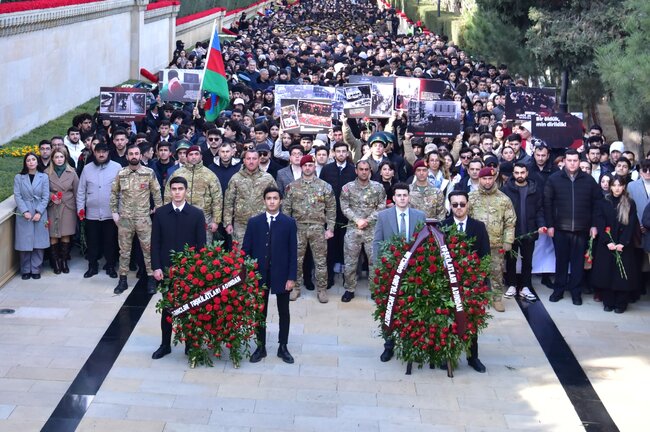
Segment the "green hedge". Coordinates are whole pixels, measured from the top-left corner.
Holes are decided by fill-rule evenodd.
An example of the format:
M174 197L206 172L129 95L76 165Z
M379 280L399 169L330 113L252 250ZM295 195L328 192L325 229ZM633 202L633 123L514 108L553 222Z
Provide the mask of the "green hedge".
M460 19L460 15L442 10L440 18L437 15L437 1L425 1L423 0L419 2L410 0L404 1L391 0L390 3L397 9L404 7L403 11L415 22L419 20L431 31L437 34L442 34L446 35L457 43L457 27L456 22Z

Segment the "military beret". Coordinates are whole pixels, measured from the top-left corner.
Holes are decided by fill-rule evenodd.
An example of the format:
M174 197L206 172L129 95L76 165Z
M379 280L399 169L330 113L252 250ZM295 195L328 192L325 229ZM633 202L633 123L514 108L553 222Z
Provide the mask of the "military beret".
M309 154L303 156L300 161L300 164L301 168L304 164L311 163L315 163L315 159L313 155Z
M188 154L194 151L201 153L201 148L197 145L191 145L188 150Z
M425 162L421 159L415 162L413 166L414 171L418 169L419 168L427 168Z
M485 167L481 169L479 173L479 178L487 177L496 175L496 169L491 167Z

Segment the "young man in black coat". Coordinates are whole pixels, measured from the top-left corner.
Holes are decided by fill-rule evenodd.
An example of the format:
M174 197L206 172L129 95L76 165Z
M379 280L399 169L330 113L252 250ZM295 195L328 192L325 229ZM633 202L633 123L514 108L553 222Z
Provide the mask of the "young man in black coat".
M268 310L268 298L271 293L276 295L279 318L279 346L277 354L284 362L291 364L294 360L287 348L290 321L289 302L289 294L295 286L297 275L297 225L294 219L280 212L280 206L282 202L280 191L277 187L273 186L265 189L263 193L266 211L249 219L243 241L242 249L251 257L257 259L258 269L262 277L261 283L265 286L264 295L265 307L263 313L266 321ZM255 363L266 357L266 322L257 329L257 348L250 358L250 362Z
M187 188L187 180L182 177L171 178L169 185L172 197L172 201L157 210L153 219L151 239L151 256L153 275L158 282L164 278L164 271L171 265L170 252L175 251L182 251L186 245L193 246L198 249L203 247L206 242L205 217L202 210L187 203L185 199ZM169 311L163 310L161 320L162 342L160 346L152 355L152 359L160 359L171 352L171 344L172 326L168 319L171 315Z
M471 252L476 252L481 259L490 255L490 245L488 233L484 223L475 219L469 217L469 200L468 193L464 191L452 191L448 197L450 204L452 215L440 224L444 227L455 225L459 231L465 232L468 238L475 238ZM478 336L475 336L472 340L469 357L467 359L469 365L478 372L482 373L486 372L486 368L482 363L478 357Z

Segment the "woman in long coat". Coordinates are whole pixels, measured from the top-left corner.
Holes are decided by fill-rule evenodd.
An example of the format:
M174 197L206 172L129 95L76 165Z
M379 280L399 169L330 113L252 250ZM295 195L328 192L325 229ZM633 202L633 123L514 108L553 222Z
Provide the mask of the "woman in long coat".
M634 289L638 269L635 263L633 240L634 232L638 225L638 220L634 201L630 199L626 190L626 179L615 174L610 185L610 192L600 201L595 213L596 226L598 230L598 235L594 243L594 260L591 272L591 283L601 291L604 309L608 312L613 310L617 313L623 313L627 309L629 298L629 293ZM625 275L623 275L616 262L616 251L620 255Z
M65 153L59 149L52 153L52 162L48 168L50 199L48 210L50 216L49 233L54 265L54 274L69 273L67 260L70 250L71 238L76 232L77 221L76 196L79 180L75 170L68 164Z
M15 234L15 249L20 252L20 260L22 279L25 280L30 278L39 279L44 250L49 246L48 233L46 224L48 220L47 207L49 196L49 185L48 176L38 170L38 157L32 152L25 154L22 171L14 177L14 196L18 213L23 216L16 215Z

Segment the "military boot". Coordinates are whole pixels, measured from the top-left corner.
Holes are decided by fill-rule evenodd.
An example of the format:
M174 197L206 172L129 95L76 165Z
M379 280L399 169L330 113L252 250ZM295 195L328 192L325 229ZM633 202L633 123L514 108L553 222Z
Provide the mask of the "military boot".
M125 275L120 275L118 285L115 287L114 292L116 294L120 294L126 290L128 289L127 276Z

